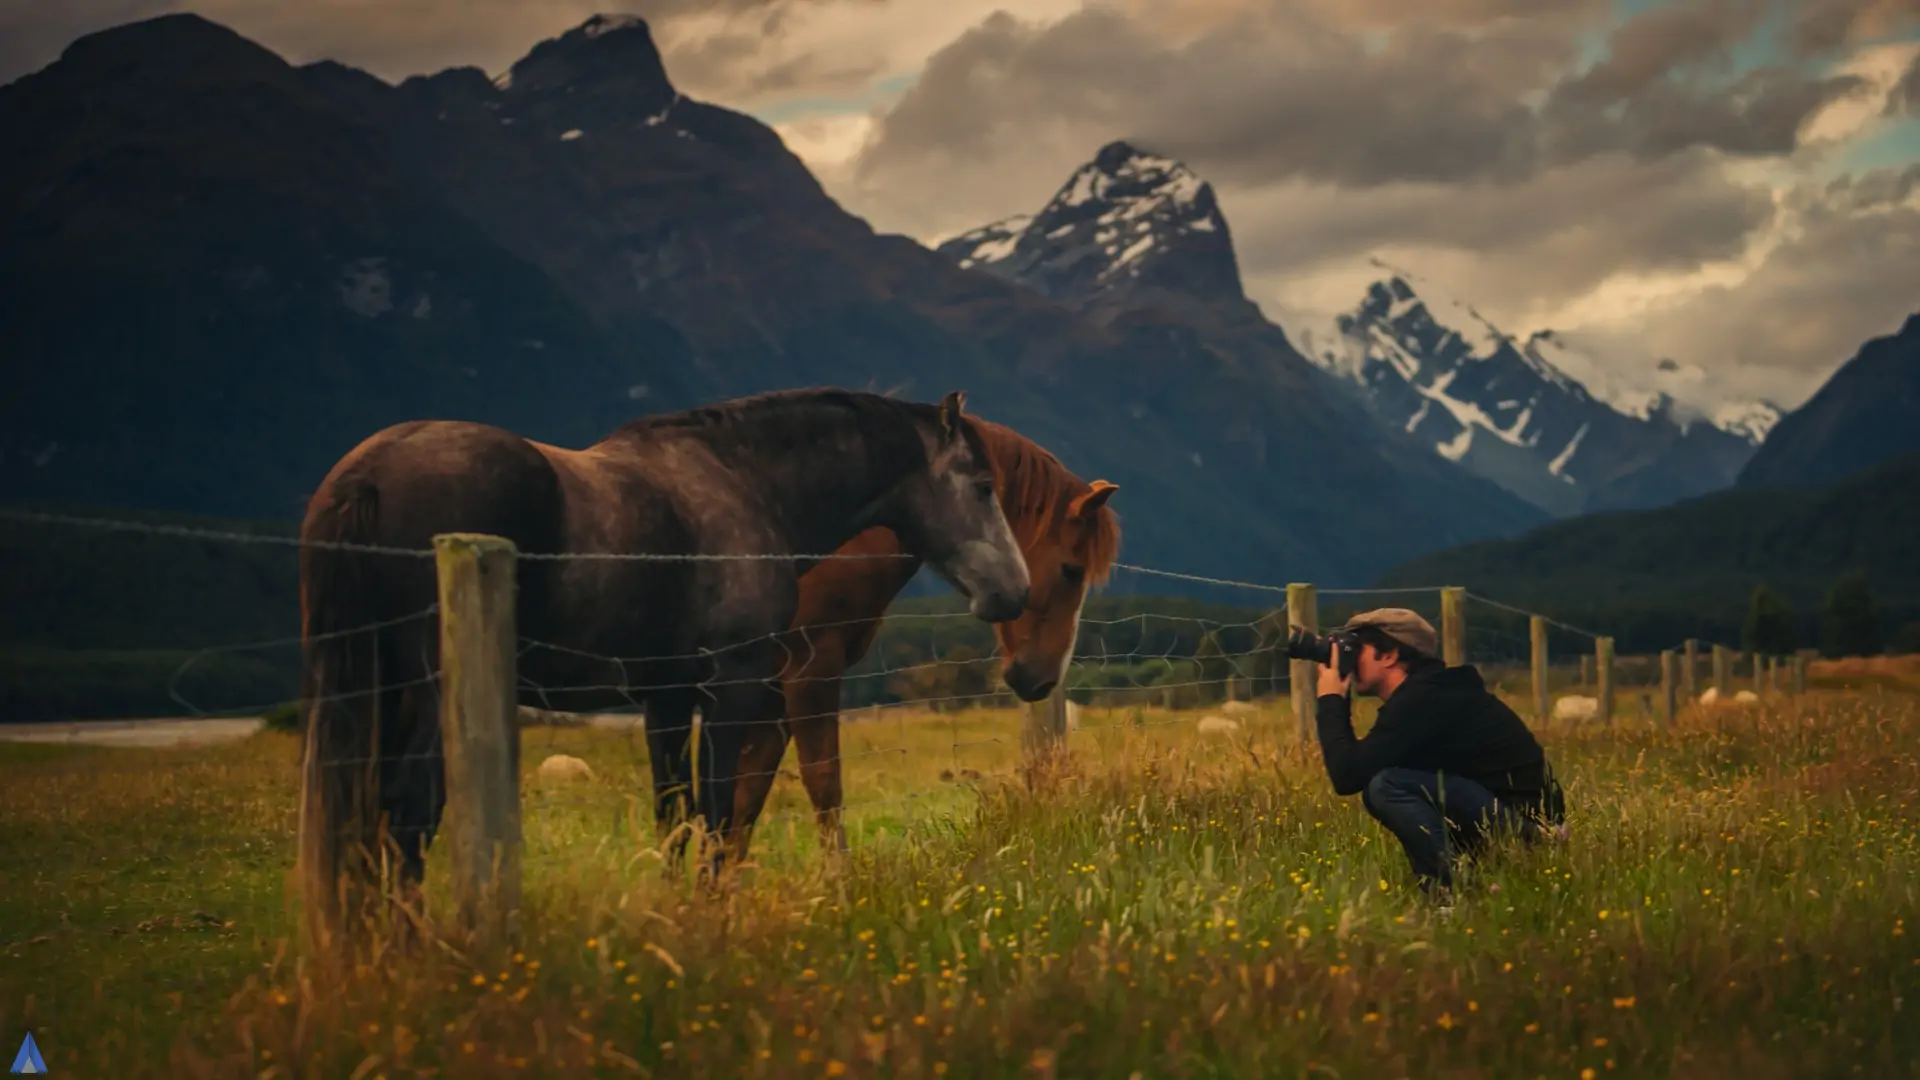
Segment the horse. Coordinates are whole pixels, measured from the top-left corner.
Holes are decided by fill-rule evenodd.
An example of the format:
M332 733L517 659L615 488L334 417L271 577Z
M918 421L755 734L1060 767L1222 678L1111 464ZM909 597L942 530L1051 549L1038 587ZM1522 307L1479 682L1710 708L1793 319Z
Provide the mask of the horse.
M799 608L782 642L793 657L781 674L786 721L749 734L740 763L732 830L726 838L733 857L744 858L754 823L762 810L790 738L795 743L802 781L810 798L823 841L831 850L846 850L838 721L842 678L869 650L891 602L919 569L916 559L883 557L838 560L814 566L801 577ZM1028 603L1016 619L994 623L1003 682L1024 702L1044 700L1064 677L1076 643L1080 615L1090 585L1105 583L1119 550L1120 532L1117 517L1107 503L1119 486L1104 480L1083 481L1040 445L1006 426L974 417L995 475L1001 505L1019 540L1031 581ZM890 557L906 553L899 536L877 525L853 537L838 554Z
M487 424L442 420L405 421L370 436L337 461L310 500L299 532L304 696L310 708L304 749L299 870L314 942L324 945L343 912L359 913L383 854L397 854L401 889L416 893L445 802L437 702L438 631L431 620L406 618L434 605L438 581L424 553L437 533L501 535L535 558L516 558L519 703L586 713L642 704L658 813L694 778L684 750L693 709L701 707L704 769L696 798L709 835L723 837L735 799L733 769L747 733L778 722L785 707L778 679L787 662L779 641L799 609L799 574L869 527L885 527L968 599L973 616L991 622L1016 618L1026 605L1030 578L997 496L995 473L958 390L934 406L848 389L781 390L631 421L583 450L551 446Z

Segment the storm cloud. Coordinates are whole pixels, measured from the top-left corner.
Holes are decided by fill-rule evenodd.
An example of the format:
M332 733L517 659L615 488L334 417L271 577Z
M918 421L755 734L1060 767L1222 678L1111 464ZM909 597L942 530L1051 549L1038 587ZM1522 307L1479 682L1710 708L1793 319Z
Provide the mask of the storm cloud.
M1691 316L1645 313L1648 334L1693 359L1754 365L1778 390L1834 359L1834 351L1920 299L1901 287L1911 223L1895 200L1862 210L1842 208L1897 181L1879 176L1799 202L1779 198L1780 170L1804 166L1833 147L1808 145L1814 119L1840 110L1912 108L1920 74L1892 87L1840 69L1849 48L1920 26L1915 0L1824 0L1804 5L1717 0L1653 7L1609 26L1610 5L1540 6L1491 0L1257 3L1221 1L1192 10L1148 3L1093 5L1048 23L995 13L931 56L914 86L872 120L864 146L830 179L830 190L883 228L934 238L1041 205L1100 144L1118 137L1182 160L1217 188L1251 296L1263 303L1339 303L1340 290L1363 288L1369 254L1419 266L1519 333L1556 317L1613 318L1616 329L1641 318L1647 301L1616 312L1582 297L1633 293L1622 281L1663 281L1703 306ZM1751 328L1789 320L1778 304L1817 296L1820 308L1765 333ZM1752 288L1699 284L1750 271ZM1708 348L1722 331L1738 348ZM1857 262L1837 257L1853 243Z
M1350 307L1378 255L1444 282L1509 330L1589 328L1706 366L1754 372L1753 381L1789 398L1920 304L1909 283L1920 278L1920 172L1849 165L1852 151L1880 139L1863 163L1886 164L1890 147L1920 146L1920 52L1920 0L1675 0L1622 16L1615 0L1031 0L538 0L204 0L191 7L299 63L330 57L392 80L461 64L500 72L536 44L604 10L646 16L675 83L692 96L769 117L841 204L882 230L930 241L1043 204L1104 143L1120 137L1184 161L1213 184L1230 223L1249 295L1272 309L1303 301ZM0 81L46 64L78 34L188 6L183 0L0 0Z

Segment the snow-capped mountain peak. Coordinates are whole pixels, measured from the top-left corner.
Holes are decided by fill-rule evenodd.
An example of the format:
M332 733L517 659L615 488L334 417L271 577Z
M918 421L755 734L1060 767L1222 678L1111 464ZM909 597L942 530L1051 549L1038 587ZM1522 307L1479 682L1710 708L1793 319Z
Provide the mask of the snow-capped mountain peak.
M1521 351L1549 364L1581 384L1592 398L1627 416L1646 421L1658 413L1670 416L1684 430L1699 419L1757 446L1779 416L1782 410L1768 401L1726 396L1701 367L1667 358L1652 361L1613 349L1589 336L1544 330L1532 334Z
M1017 215L956 236L938 245L938 250L962 266L985 270L1078 306L1112 302L1146 288L1195 296L1242 295L1228 231L1209 184L1176 160L1118 141L1102 146L1093 159L1076 169L1037 215Z
M1681 497L1727 485L1779 413L1766 402L1715 401L1704 370L1670 360L1631 363L1582 336L1540 331L1519 342L1466 303L1421 277L1374 259L1389 276L1372 284L1357 307L1330 320L1284 319L1289 336L1307 357L1353 386L1381 420L1428 443L1433 450L1556 514Z
M1012 255L1017 243L1034 218L1029 214L1018 214L957 235L941 243L942 251L950 245L965 252L957 261L961 267L987 267L1002 261Z
M1424 319L1456 337L1473 358L1492 357L1508 339L1499 329L1482 317L1473 306L1449 294L1436 284L1404 269L1392 266L1377 258L1371 258L1371 265L1391 273L1391 277L1372 286L1362 308L1389 322L1407 321L1414 326Z
M1121 140L1102 147L1093 160L1077 169L1056 195L1049 208L1069 209L1091 203L1104 203L1113 209L1111 220L1137 219L1170 207L1176 210L1196 206L1208 185L1184 165L1173 159L1140 150ZM1204 228L1207 224L1204 212L1199 218Z

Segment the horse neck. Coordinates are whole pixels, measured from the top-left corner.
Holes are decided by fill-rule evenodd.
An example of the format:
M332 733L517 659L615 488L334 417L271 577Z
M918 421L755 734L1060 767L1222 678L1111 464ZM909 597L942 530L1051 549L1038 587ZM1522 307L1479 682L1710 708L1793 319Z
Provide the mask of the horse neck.
M895 525L887 511L887 497L916 468L924 468L929 450L920 428L909 415L871 417L829 408L800 418L768 437L743 439L744 468L763 479L764 497L785 524L795 550L803 552L833 551L873 524Z

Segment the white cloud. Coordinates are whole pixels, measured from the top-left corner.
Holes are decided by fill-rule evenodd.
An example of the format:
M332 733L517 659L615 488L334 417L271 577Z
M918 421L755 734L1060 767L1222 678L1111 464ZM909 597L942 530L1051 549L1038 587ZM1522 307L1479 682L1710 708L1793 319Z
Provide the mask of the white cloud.
M1801 130L1801 137L1813 150L1824 150L1870 132L1884 123L1888 97L1910 65L1920 56L1920 41L1886 43L1865 48L1834 67L1836 73L1857 76L1868 81L1869 89L1865 92L1835 101L1809 119Z
M865 144L873 128L873 120L868 114L809 114L799 119L773 125L789 149L799 157L825 186L830 186L847 168Z

